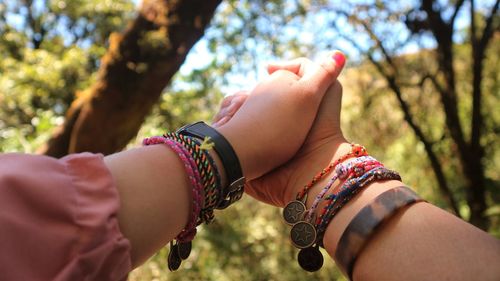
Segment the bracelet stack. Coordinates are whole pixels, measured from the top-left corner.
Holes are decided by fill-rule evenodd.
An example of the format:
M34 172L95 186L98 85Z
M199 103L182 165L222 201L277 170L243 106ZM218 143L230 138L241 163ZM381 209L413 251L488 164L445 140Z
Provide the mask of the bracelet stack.
M365 148L356 144L351 144L350 152L331 163L319 173L297 193L296 199L287 204L283 211L283 217L286 223L292 226L290 233L290 238L293 245L300 249L298 255L298 263L305 270L311 272L319 270L323 264L323 257L318 247L323 247L323 237L330 222L347 203L366 186L376 181L395 180L401 180L398 173L385 168L382 163L369 156ZM369 211L361 211L353 222L348 227L341 240L342 247L339 243L337 262L344 273L351 277L352 271L356 258L381 220L385 219L402 207L420 200L414 193L397 191L399 203L387 205L389 211L376 220L371 219L366 215ZM306 208L306 203L308 191L331 171L333 171L331 178L315 198L310 208ZM363 233L363 243L354 243L359 241L351 237L353 233ZM333 185L336 181L340 182L335 189L331 190ZM370 221L371 222L360 227L360 222ZM318 210L318 205L323 202L324 207ZM404 196L412 193L415 196Z
M176 153L182 162L191 186L192 202L190 217L188 223L170 244L170 249L168 257L168 267L171 272L179 268L183 260L187 259L191 253L192 243L197 231L196 227L203 223L210 223L214 218L214 210L227 208L231 204L240 199L243 193L243 187L245 179L242 175L239 161L234 151L228 142L212 128L201 122L186 126L174 133L167 133L162 136L149 137L143 140L143 145L165 144ZM223 164L229 179L229 187L223 187L221 176L209 151L212 147L217 151ZM230 169L226 164L231 165Z

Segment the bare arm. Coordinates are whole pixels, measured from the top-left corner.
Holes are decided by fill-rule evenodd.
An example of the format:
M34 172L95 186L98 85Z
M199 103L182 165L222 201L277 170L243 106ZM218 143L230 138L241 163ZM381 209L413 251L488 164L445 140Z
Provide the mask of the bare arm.
M401 210L384 225L379 230L361 253L354 267L353 276L355 280L500 280L500 241L483 231L428 203L417 203ZM294 199L297 193L312 177L330 163L349 151L349 147L340 129L340 113L342 90L339 84L334 84L325 95L314 123L302 148L288 164L258 180L251 183L251 189L247 189L251 195L262 201L283 207L287 203ZM330 256L334 257L338 242L344 230L357 213L384 191L404 184L397 181L388 181L373 184L368 186L348 203L329 224L323 242ZM290 62L270 65L269 72L273 73L276 69L287 70L300 75L300 62ZM314 199L329 179L327 177L309 192L307 205L310 207Z
M414 204L401 210L385 224L381 228L370 241L359 257L355 265L353 280L500 280L500 241L470 224L431 204L422 202ZM333 257L340 237L352 218L365 206L384 191L404 184L398 181L389 181L382 183L374 183L361 192L346 205L331 222L325 234L324 245L329 254ZM314 198L324 184L320 183L313 189L310 198Z
M170 241L181 231L188 221L191 197L189 183L181 161L178 156L165 145L156 145L129 150L108 156L104 160L112 174L120 197L120 206L118 217L121 231L131 242L131 254L132 264L134 268L141 264L148 258Z

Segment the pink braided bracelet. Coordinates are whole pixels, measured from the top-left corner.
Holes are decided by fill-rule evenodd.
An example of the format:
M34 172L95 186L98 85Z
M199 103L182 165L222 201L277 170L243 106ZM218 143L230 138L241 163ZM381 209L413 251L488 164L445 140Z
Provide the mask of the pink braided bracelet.
M165 144L177 154L182 161L189 179L191 183L192 187L193 206L190 219L184 229L179 233L175 239L182 243L192 241L196 233L196 228L199 214L201 210L203 201L202 195L203 187L201 183L201 179L194 160L190 153L180 144L175 141L157 136L143 139L143 145Z

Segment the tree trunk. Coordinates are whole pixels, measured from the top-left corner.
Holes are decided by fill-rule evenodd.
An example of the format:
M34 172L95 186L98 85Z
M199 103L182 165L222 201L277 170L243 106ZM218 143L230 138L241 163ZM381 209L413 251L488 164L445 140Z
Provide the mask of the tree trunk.
M487 208L486 200L485 179L483 165L481 162L481 157L473 155L469 152L468 156L469 160L465 163L463 163L466 182L466 199L470 209L470 216L469 221L474 225L486 231L488 230L490 221L487 216L484 215Z
M476 37L474 16L475 12L473 2L471 2L471 46L473 50L473 119L471 131L471 140L469 143L465 138L458 114L455 72L453 65L454 60L453 51L453 22L445 22L442 16L442 11L436 10L435 0L422 0L421 7L427 14L430 28L438 44L437 49L437 53L439 64L439 68L445 79L445 85L440 92L441 99L446 118L446 124L452 138L458 149L458 154L463 173L465 184L466 199L471 213L469 221L478 227L487 231L489 226L489 219L484 214L487 208L486 199L485 180L484 169L482 161L482 147L479 142L481 135L482 120L480 111L482 59L481 54L476 53ZM484 36L487 36L483 51L484 51L491 35L488 30L491 23L486 24ZM497 0L494 6L492 16L493 16L499 5Z
M109 154L120 150L135 136L146 116L157 101L162 91L185 60L187 54L194 44L201 38L217 7L221 0L206 0L202 1L188 0L171 1L163 0L144 0L137 17L122 34L113 34L110 38L110 47L101 61L101 65L96 83L80 95L73 103L68 111L65 122L39 152L50 156L59 157L72 153L85 151Z

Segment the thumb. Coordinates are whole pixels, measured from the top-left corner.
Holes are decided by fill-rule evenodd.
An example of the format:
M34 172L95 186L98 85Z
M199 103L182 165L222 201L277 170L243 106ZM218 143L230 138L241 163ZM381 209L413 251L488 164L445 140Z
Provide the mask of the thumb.
M338 51L330 52L327 57L322 59L321 63L315 67L311 67L305 68L302 78L299 80L308 85L306 86L312 86L320 92L325 92L336 80L342 70L344 66L346 61L345 56L342 52Z

